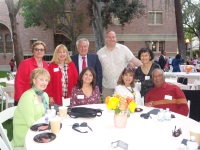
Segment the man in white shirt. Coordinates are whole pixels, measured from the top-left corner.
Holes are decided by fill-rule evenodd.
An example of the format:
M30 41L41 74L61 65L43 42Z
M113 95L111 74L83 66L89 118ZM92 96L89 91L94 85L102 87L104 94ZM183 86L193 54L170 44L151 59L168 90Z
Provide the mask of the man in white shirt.
M106 37L106 45L97 52L97 54L101 63L103 73L103 77L102 86L103 84L102 94L104 99L108 96L112 96L114 92L114 89L117 84L117 83L119 76L128 63L131 62L138 67L138 66L142 65L142 62L133 55L129 48L124 45L117 43L116 35L114 31L108 31Z

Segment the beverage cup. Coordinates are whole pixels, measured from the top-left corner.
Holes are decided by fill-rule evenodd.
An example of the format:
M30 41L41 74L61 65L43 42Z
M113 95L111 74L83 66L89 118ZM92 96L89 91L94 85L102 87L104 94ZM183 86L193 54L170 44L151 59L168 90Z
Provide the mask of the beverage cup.
M60 117L64 117L64 119L67 115L67 107L63 106L60 106L59 109L59 113Z
M60 131L61 123L59 118L53 118L50 120L50 124L51 132L55 134L59 132Z
M196 126L194 126L190 128L190 136L194 136L196 139L196 141L200 147L200 127Z

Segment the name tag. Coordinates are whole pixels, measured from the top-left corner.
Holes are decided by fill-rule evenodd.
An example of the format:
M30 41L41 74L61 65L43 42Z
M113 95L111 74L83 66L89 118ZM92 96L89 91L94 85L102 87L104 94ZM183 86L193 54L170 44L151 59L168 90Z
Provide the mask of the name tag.
M84 95L77 95L77 99L84 99Z
M38 105L39 104L38 100L34 100L34 105Z
M145 76L145 80L150 80L150 76Z
M172 96L168 95L165 95L164 99L168 100L172 100Z
M59 70L59 68L54 68L54 72L58 72Z

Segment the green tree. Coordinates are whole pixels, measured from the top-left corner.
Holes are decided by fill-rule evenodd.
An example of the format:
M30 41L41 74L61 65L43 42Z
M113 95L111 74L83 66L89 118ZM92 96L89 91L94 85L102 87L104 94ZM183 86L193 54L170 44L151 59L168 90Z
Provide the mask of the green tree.
M197 37L198 37L200 43L200 4L200 3L195 3L195 4L190 0L184 0L183 3L183 19L184 31L187 38L191 39L191 38L196 36ZM200 44L199 45L199 52L200 50Z
M84 13L76 9L81 4L81 0L29 0L25 0L24 2L23 0L22 11L22 16L24 16L25 22L24 21L24 26L28 28L28 27L35 26L40 26L41 24L45 24L46 28L50 28L53 29L54 33L58 33L57 32L61 33L67 37L71 39L72 46L71 47L73 54L77 53L76 52L76 42L77 38L82 32L84 30L82 24L83 24L84 14L83 16Z
M139 0L94 0L89 0L88 9L89 14L91 23L93 27L95 38L96 46L96 50L98 50L105 45L104 42L104 37L105 29L107 29L109 25L112 25L112 17L117 17L122 27L124 27L126 23L130 23L133 18L136 17L141 17L139 16L143 15L145 6Z
M14 3L14 0L5 0L5 2L7 6L9 14L10 21L11 25L11 29L13 42L15 58L17 66L18 68L19 63L24 59L23 57L23 53L20 39L18 35L17 23L17 19L16 16L18 13L21 6L21 2L24 0L20 0L16 3Z

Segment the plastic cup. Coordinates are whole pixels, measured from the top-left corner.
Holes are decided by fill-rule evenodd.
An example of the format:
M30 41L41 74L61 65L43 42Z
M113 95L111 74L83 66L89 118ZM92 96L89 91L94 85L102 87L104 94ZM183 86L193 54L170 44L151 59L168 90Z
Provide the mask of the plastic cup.
M60 130L60 125L61 127L60 123L61 125L60 120L61 119L56 118L52 118L50 121L51 132L55 134L59 132Z
M67 107L61 106L59 108L59 113L60 117L66 117L67 115Z
M194 136L196 139L196 141L200 147L200 127L198 126L194 126L190 128L190 136Z

